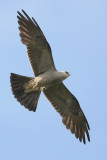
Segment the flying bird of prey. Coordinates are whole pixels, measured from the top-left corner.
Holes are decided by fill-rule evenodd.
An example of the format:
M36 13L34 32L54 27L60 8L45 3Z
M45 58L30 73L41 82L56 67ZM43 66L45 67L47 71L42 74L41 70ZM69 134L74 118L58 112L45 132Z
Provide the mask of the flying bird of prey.
M41 90L55 109L61 115L62 119L62 121L68 130L69 129L74 135L75 133L76 138L79 138L80 142L86 143L85 136L86 134L87 136L88 141L90 141L90 138L88 130L90 130L90 128L86 118L77 100L74 96L65 86L62 81L71 75L67 71L63 71L59 72L55 67L50 46L45 37L39 26L33 17L32 20L26 13L23 9L22 11L23 13L22 15L19 11L18 16L17 15L19 27L21 40L24 45L26 45L27 49L27 54L32 68L34 73L35 78L19 75L12 73L11 74L10 78L12 90L14 96L20 103L22 105L26 108L31 111L36 111L37 105L41 92Z

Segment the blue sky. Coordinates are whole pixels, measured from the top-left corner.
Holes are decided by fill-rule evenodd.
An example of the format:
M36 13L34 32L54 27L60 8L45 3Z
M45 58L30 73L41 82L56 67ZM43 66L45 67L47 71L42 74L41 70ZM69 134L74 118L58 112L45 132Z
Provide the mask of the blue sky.
M29 0L31 1L21 0L15 1L11 0L7 1L5 0L0 3L0 53L1 57L0 62L0 71L1 75L0 82L1 95L0 114L0 159L5 160L33 160L37 159L42 160L44 159L49 160L62 159L60 160L71 159L79 159L86 160L95 159L99 160L107 158L107 123L106 125L107 119L107 0L58 0ZM27 76L33 76L32 70L29 63L26 53L26 47L21 43L19 35L17 20L17 10L21 11L23 8L29 15L34 17L43 31L52 49L55 64L58 70L68 70L72 75L66 80L64 82L69 89L77 98L87 118L91 128L90 132L91 142L85 145L79 142L65 127L62 123L62 120L58 113L54 110L43 94L41 95L36 113L30 112L18 103L12 94L10 84L10 74L11 72Z

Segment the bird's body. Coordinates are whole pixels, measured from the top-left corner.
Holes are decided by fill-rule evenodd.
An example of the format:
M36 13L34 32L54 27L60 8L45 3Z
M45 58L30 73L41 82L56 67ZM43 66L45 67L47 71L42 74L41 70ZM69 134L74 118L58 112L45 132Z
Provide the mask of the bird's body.
M90 141L90 137L88 131L90 128L86 118L77 100L74 96L65 86L62 81L66 79L70 75L67 71L63 71L59 72L55 67L50 46L47 41L43 33L34 18L31 19L26 13L23 9L22 12L24 13L25 17L19 12L18 13L18 17L17 15L19 25L20 35L22 43L26 45L28 57L35 76L35 78L23 76L12 73L11 72L11 77L10 77L12 90L15 97L24 107L31 111L36 111L37 105L42 90L44 94L58 113L62 116L62 120L67 129L70 129L72 133L74 133L77 139L78 137L81 142L83 140L84 143L86 143L85 138L85 134L87 135L88 141Z
M34 78L28 82L26 83L24 87L25 87L25 92L27 93L36 91L40 90L40 91L44 89L42 88L47 88L53 86L53 85L57 85L65 79L71 74L67 73L69 74L64 73L66 72L64 71L59 72L55 70L50 70L46 72L39 75L35 78Z

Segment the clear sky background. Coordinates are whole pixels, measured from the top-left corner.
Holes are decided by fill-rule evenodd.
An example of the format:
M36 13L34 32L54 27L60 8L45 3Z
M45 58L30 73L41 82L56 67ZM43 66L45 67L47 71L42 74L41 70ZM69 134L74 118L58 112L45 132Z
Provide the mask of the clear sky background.
M96 160L107 159L107 0L32 0L27 1L25 0L4 0L0 2L0 78L0 133L0 159L3 160L58 160L63 160L67 159L75 160L79 159L84 160ZM85 145L79 142L62 123L62 120L60 116L52 107L43 94L41 94L36 113L30 112L18 103L12 94L10 84L10 74L11 72L27 76L34 76L28 60L26 52L26 47L22 44L20 40L17 19L17 10L21 11L23 8L29 15L34 17L43 31L51 47L56 67L59 70L66 70L72 73L70 77L64 81L65 84L69 89L77 98L87 118L91 128L90 132L91 142Z

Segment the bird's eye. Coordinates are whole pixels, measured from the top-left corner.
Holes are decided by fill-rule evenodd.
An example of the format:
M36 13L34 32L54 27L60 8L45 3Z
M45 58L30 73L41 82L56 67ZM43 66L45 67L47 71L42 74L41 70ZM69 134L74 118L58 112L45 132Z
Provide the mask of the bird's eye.
M67 71L64 73L69 74Z

